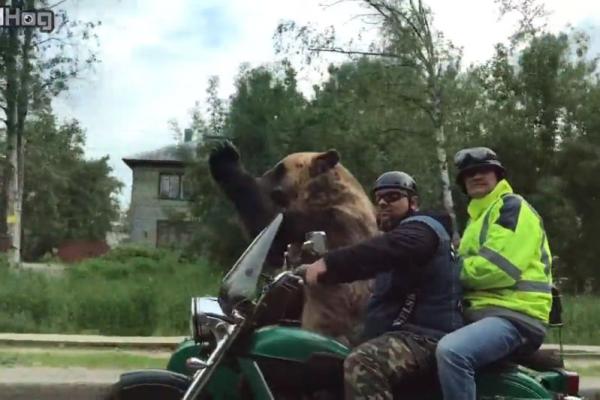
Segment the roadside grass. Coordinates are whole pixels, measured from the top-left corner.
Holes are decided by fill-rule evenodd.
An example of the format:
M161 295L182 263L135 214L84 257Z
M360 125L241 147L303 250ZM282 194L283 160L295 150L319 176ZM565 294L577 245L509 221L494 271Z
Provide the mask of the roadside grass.
M592 377L596 377L600 376L600 359L589 360L583 361L576 359L565 359L565 368L568 370L575 371L581 376Z
M190 299L194 296L215 295L218 291L222 272L201 259L191 260L181 258L178 254L163 250L129 247L115 249L102 257L67 266L62 274L46 274L35 271L10 269L5 263L0 263L0 331L18 333L60 333L118 335L183 335L188 332Z
M563 317L564 325L562 328L562 341L566 344L595 345L600 345L600 297L592 295L581 295L573 296L567 295L563 297ZM550 328L546 341L548 343L559 343L559 328Z
M0 367L4 368L19 367L52 367L59 368L80 367L92 369L119 369L128 370L154 368L165 368L168 360L168 353L162 353L155 355L150 353L146 354L115 350L82 350L60 349L27 349L9 348L0 348Z
M577 367L570 367L566 368L577 372L580 377L596 377L600 376L600 365L593 365L595 366Z
M0 258L0 332L27 333L50 333L116 335L131 336L174 335L179 336L188 334L190 298L196 296L217 295L223 270L211 265L203 259L185 259L176 253L164 250L128 246L115 249L102 257L67 266L61 274L46 274L36 271L9 269L5 259ZM574 344L600 345L600 297L591 295L565 296L563 298L563 312L564 326L562 330L563 343ZM546 343L559 343L559 329L550 329Z

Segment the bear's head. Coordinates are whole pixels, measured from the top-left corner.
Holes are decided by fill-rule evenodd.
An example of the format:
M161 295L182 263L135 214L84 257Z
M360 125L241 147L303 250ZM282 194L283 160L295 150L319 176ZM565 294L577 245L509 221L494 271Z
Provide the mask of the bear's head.
M339 204L362 203L370 207L370 202L362 187L349 171L341 165L339 153L334 149L323 152L302 152L290 154L284 158L264 174L260 179L261 186L277 206L288 209L304 209L314 207L331 207Z

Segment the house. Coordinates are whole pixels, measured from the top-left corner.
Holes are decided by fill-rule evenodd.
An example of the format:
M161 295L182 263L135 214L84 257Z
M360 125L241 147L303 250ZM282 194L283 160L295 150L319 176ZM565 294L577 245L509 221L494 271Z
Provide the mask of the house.
M190 240L192 224L189 220L189 186L186 182L185 169L186 161L194 157L196 144L192 142L186 142L182 144L165 146L159 149L123 158L124 162L131 168L133 174L131 203L129 212L130 224L130 242L145 244L155 247L172 246L178 246L186 243Z

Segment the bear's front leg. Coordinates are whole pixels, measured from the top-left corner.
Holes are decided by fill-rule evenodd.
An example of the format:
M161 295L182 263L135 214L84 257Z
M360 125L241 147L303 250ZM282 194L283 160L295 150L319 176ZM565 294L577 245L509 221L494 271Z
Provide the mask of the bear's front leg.
M225 141L215 147L211 152L209 158L209 165L211 174L214 180L224 192L226 196L234 205L244 226L251 237L255 236L265 227L269 224L276 214L277 210L271 200L263 191L255 178L245 171L242 165L239 152L231 142Z
M243 174L243 169L240 162L240 156L238 151L234 145L228 140L226 140L217 144L210 153L209 158L209 164L211 175L216 182L223 182L226 184L229 179L233 176Z

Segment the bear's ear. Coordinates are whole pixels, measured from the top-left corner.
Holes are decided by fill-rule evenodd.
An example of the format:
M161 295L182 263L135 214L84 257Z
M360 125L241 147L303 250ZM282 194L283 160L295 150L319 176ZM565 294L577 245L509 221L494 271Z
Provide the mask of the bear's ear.
M312 159L309 171L311 177L317 176L328 171L336 165L340 161L340 156L336 149L331 149L327 151L319 154Z

